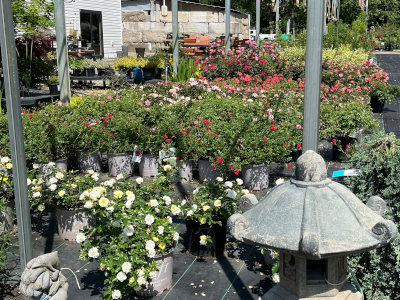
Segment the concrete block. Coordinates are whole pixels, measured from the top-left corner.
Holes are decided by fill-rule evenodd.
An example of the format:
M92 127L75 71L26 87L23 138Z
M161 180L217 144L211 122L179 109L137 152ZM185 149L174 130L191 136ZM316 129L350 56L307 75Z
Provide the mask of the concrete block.
M148 42L153 43L162 41L166 39L167 35L166 33L158 32L143 32L142 34L143 38L143 42Z
M185 33L190 33L207 34L209 31L209 24L207 23L199 23L189 22L191 23L182 24L184 34Z
M160 21L156 22L151 22L150 26L150 30L147 30L156 33L171 33L172 31L172 23L168 23L164 24Z
M142 42L142 32L141 32L123 31L122 36L123 43L133 43Z
M185 23L189 22L189 12L178 12L178 22L181 23ZM172 22L172 13L173 12L169 11L167 17L162 17L161 15L160 19L165 19L169 22Z
M138 11L140 12L122 12L122 22L142 22L147 21L147 14L146 12L142 12Z
M208 11L190 11L189 14L189 22L218 22L219 20L219 14L218 12Z
M218 22L223 23L221 22L225 22L225 13L223 12L218 12Z

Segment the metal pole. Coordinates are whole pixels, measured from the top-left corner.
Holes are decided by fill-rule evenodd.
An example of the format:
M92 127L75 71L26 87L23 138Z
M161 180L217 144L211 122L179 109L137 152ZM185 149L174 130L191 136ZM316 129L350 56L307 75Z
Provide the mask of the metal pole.
M230 17L231 9L230 4L231 4L230 0L225 0L225 41L226 53L230 48Z
M60 99L62 102L69 103L71 97L69 72L68 59L67 38L66 34L65 17L64 0L54 0L55 24L56 33L57 53L57 57L58 73L60 89Z
M176 76L178 72L179 58L179 54L178 33L178 0L172 0L172 32L173 60L173 72L174 76Z
M323 37L324 15L324 1L318 0L308 0L307 17L307 29L306 52L306 65L305 76L306 80L305 85L304 107L303 134L303 152L310 150L317 151L319 128L320 104L320 89L322 73L322 47Z
M366 0L366 8L365 23L365 32L367 35L368 31L368 20L369 6L369 2L370 1Z
M276 0L276 12L275 19L276 35L278 34L279 28L279 17L280 11L279 13L280 7L280 0Z
M340 0L338 1L337 16L337 32L336 43L336 47L339 47L339 39L340 23L340 6L341 2Z
M12 16L11 1L7 0L0 0L0 38L6 100L10 141L11 154L13 166L13 170L14 192L18 230L18 235L21 269L21 274L27 264L32 258L30 207L28 199L27 186L26 161L25 156L21 111L20 92L18 76L17 61L14 31L13 21Z
M260 18L261 4L261 0L256 0L256 42L258 47L260 44Z

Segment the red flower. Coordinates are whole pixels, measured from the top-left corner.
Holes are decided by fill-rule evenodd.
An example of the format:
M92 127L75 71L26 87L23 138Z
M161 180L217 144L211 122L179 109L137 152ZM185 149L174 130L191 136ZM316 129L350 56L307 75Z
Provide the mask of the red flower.
M345 148L345 150L347 150L351 147L350 146L348 143Z
M112 116L112 114L109 114L108 117L111 118Z
M87 117L87 115L83 116L84 119L88 118Z
M292 163L288 164L288 168L292 168L292 164L290 164Z
M168 139L168 136L166 135L163 136L165 137L163 138Z
M282 124L278 125L281 127L284 127L284 125Z
M85 126L90 126L90 123L85 123Z
M335 142L337 141L337 139L333 139L330 141Z
M213 163L212 167L215 171L216 168L216 165L214 164Z
M220 164L224 161L223 160L222 158L218 158L217 160L218 164Z
M271 125L270 128L271 131L276 131L277 130L275 126L273 125Z
M167 143L171 142L171 139L167 139L165 140Z
M296 147L300 149L302 145L300 144L295 145L298 146Z
M31 114L29 114L29 118L33 118L33 115Z
M214 137L218 137L218 135L219 134L215 133Z
M235 175L239 175L239 170L235 170L234 173Z
M179 156L178 156L176 156L176 160L178 160L179 162L180 158Z
M262 141L267 141L269 139L266 137L261 138L264 140Z
M230 169L233 169L234 167L234 165L232 163L230 166Z

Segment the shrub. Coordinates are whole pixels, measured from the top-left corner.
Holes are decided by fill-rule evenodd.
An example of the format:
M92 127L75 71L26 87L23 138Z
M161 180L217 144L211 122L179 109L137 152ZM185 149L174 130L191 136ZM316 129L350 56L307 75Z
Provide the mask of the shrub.
M387 203L388 209L386 217L392 219L400 231L400 188L399 184L400 178L400 141L392 134L386 134L382 132L378 132L377 134L367 137L360 142L350 161L349 167L354 168L361 169L362 173L355 177L349 177L345 180L352 191L361 199L365 201L371 196L378 195L382 197ZM374 250L352 257L349 261L352 271L356 276L364 290L365 295L367 299L387 299L396 300L400 299L400 240L398 237L394 242L385 247Z

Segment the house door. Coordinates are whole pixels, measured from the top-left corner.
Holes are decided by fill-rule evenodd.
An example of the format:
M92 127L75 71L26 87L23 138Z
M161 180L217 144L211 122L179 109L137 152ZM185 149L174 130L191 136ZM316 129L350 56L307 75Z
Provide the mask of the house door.
M102 13L98 11L81 10L80 13L81 39L82 37L82 47L86 47L91 50L94 50L94 55L104 57L103 42L102 15Z

